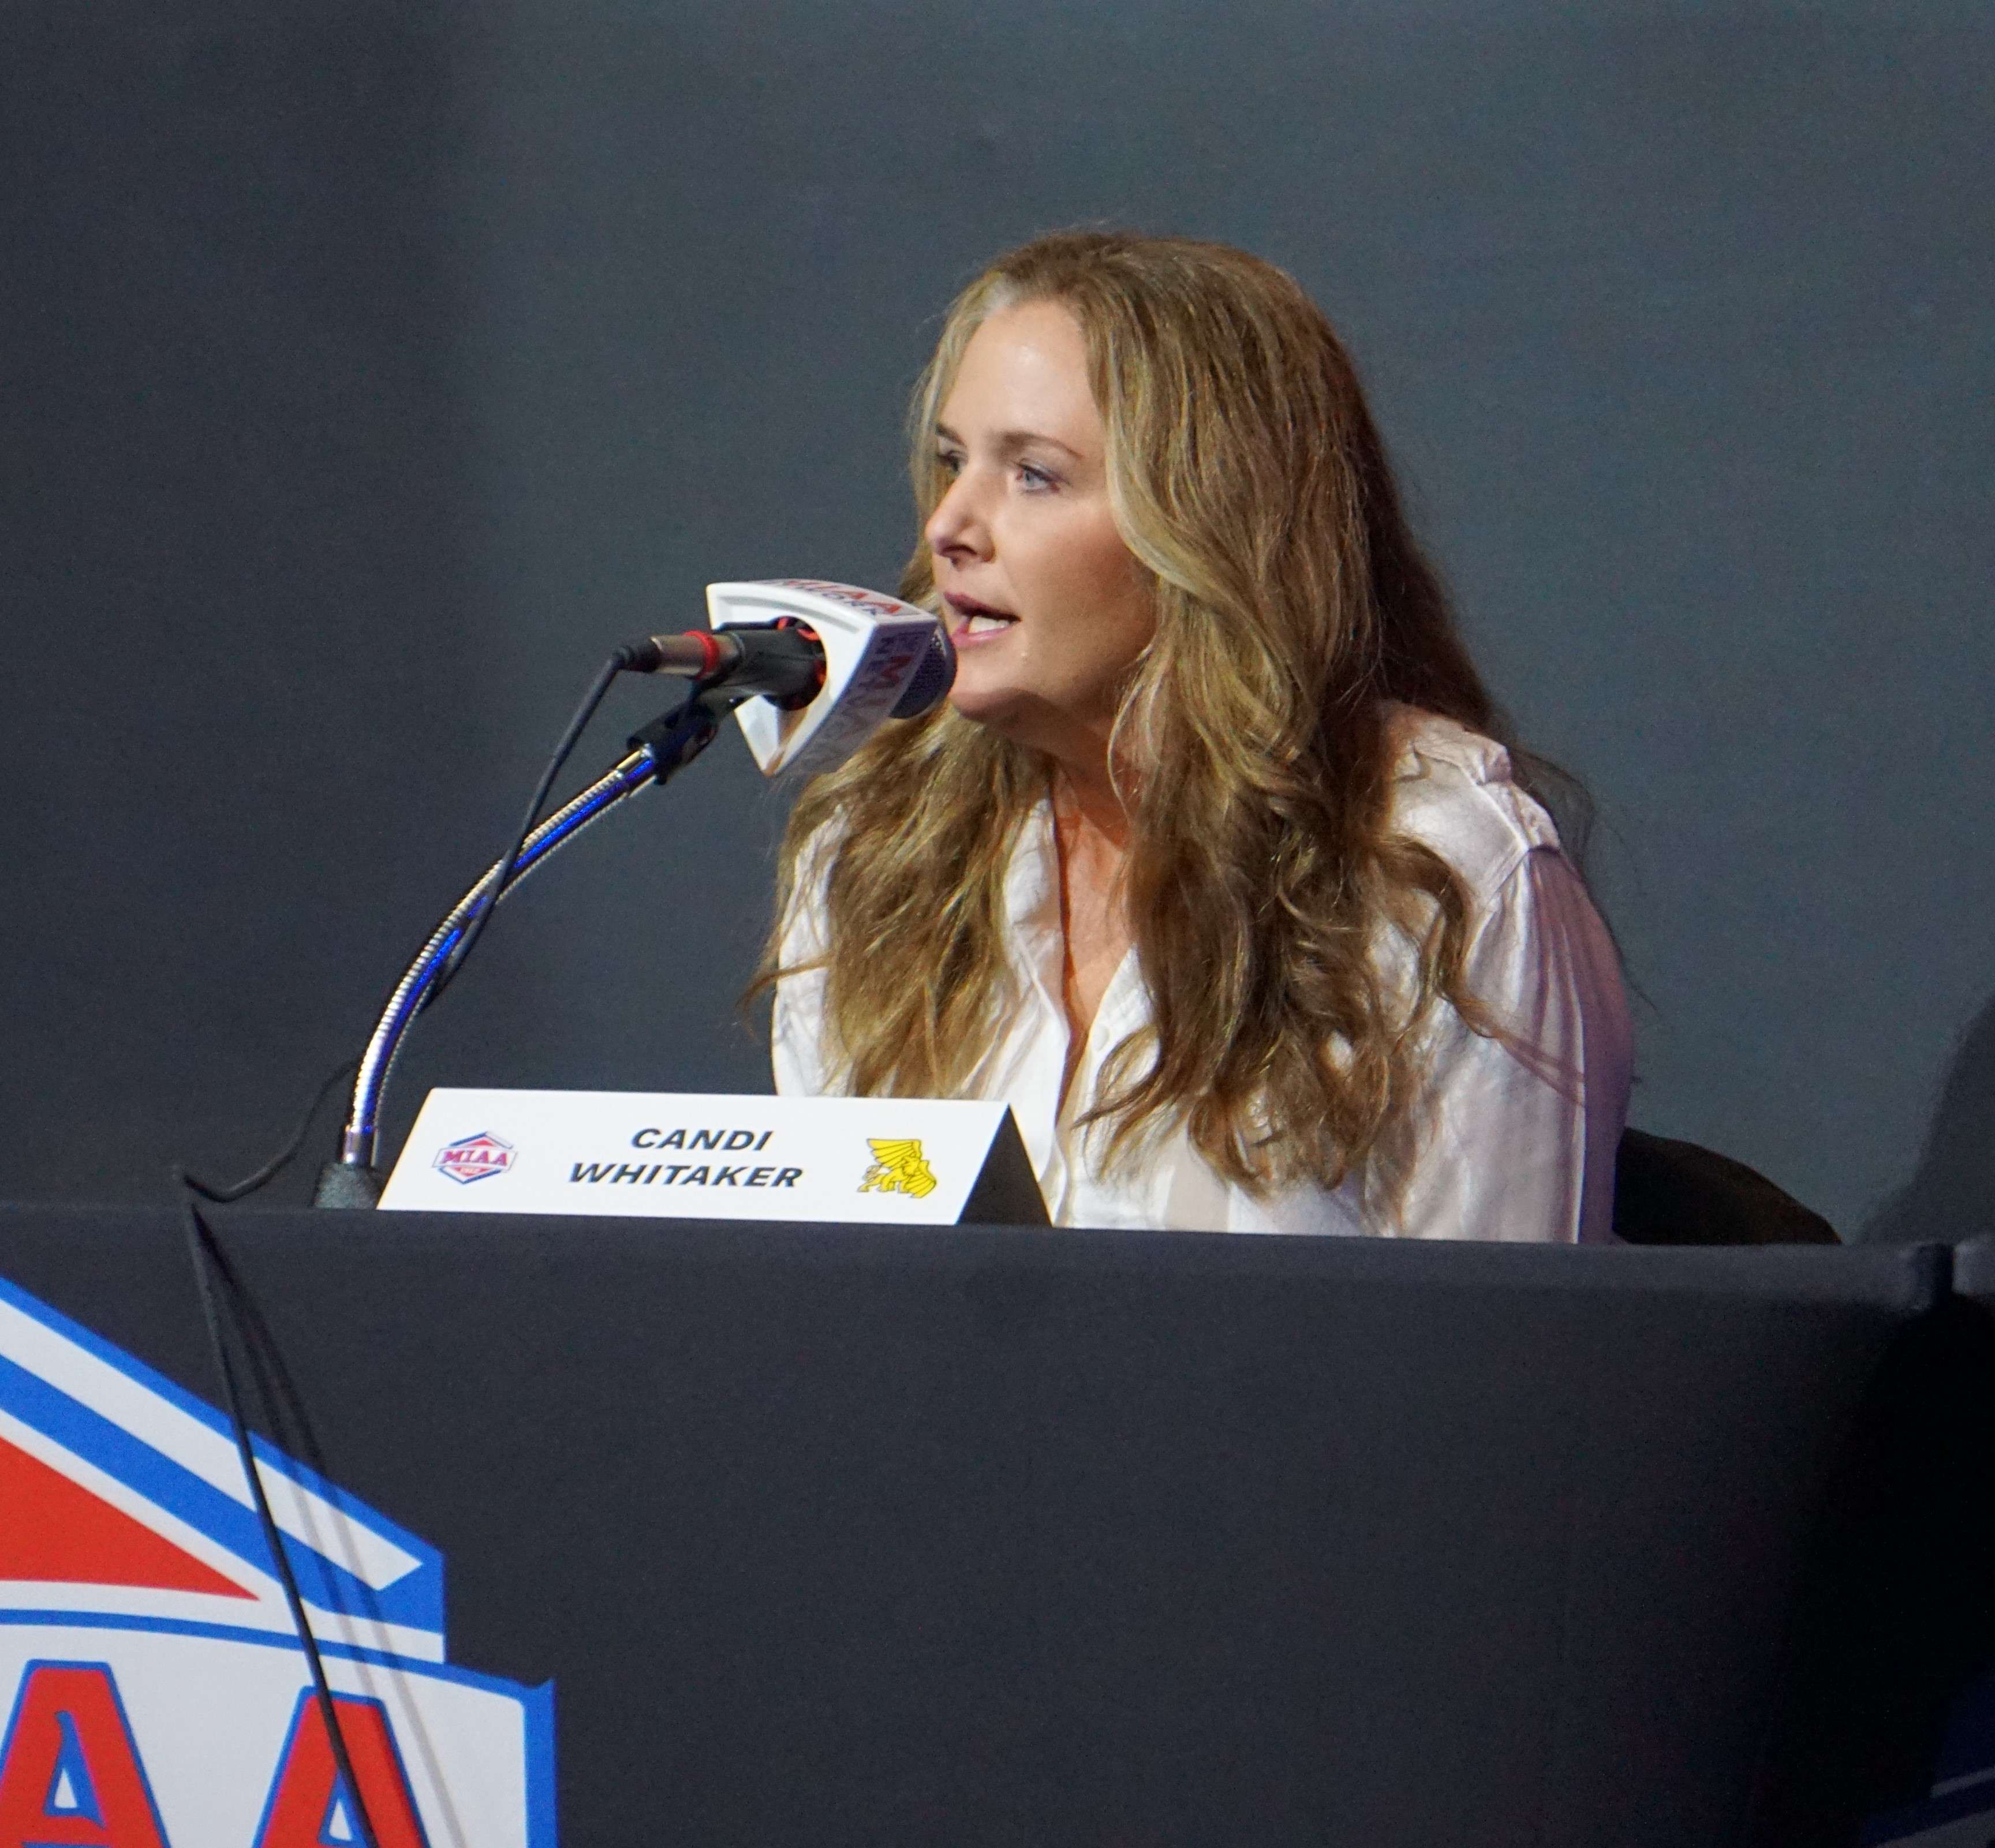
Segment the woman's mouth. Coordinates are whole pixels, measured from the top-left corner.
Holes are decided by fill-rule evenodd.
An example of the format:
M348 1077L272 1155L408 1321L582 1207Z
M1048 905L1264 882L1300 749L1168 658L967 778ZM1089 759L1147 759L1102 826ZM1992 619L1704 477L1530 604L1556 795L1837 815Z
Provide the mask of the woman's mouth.
M943 598L956 619L952 639L960 645L965 641L977 641L1001 633L1015 624L1017 619L1011 614L951 592Z

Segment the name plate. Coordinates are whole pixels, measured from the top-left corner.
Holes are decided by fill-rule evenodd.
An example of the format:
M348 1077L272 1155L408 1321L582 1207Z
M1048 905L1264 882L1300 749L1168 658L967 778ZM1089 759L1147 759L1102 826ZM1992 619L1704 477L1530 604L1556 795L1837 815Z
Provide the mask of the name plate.
M381 1209L943 1225L1047 1223L1046 1211L1008 1105L987 1102L436 1088L429 1092L379 1202Z

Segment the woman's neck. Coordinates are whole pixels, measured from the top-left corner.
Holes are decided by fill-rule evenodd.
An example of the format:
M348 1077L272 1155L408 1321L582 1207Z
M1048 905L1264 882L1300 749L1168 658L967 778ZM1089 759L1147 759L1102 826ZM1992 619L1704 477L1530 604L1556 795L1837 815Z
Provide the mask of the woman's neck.
M1063 996L1068 1027L1068 1044L1061 1089L1062 1110L1082 1060L1100 1004L1129 946L1129 931L1123 900L1123 877L1129 832L1128 814L1104 770L1099 778L1075 777L1059 766L1051 779L1054 830L1058 858L1063 946Z
M1083 843L1107 849L1118 859L1127 850L1130 831L1128 814L1111 778L1105 760L1099 766L1076 766L1056 761L1049 779L1055 821L1063 848L1070 852Z

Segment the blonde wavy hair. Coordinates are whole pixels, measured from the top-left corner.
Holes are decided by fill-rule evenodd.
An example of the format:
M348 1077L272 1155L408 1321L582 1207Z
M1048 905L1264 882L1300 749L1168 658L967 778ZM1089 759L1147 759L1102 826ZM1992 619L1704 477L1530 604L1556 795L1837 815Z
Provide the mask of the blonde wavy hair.
M1394 701L1500 735L1499 716L1454 629L1444 589L1410 533L1383 448L1348 355L1325 317L1287 274L1242 252L1211 243L1089 231L1047 235L996 260L954 302L911 406L915 507L924 526L949 485L936 456L936 424L972 334L994 310L1034 300L1064 305L1083 333L1117 527L1151 582L1156 630L1124 687L1110 755L1131 822L1124 899L1153 1021L1108 1058L1088 1119L1104 1167L1128 1163L1152 1134L1176 1124L1217 1174L1255 1193L1396 1167L1420 1083L1421 1028L1444 1005L1480 1034L1497 1030L1463 983L1471 913L1464 884L1437 853L1389 828ZM888 726L842 768L807 785L791 814L781 859L781 917L803 879L822 880L829 937L822 964L785 965L778 927L755 986L822 965L833 1071L854 1093L950 1096L964 1088L1015 1001L1004 942L1004 877L1022 822L1049 791L1048 761L948 711ZM901 594L936 609L929 553L917 549ZM1401 938L1412 982L1382 967L1381 932Z

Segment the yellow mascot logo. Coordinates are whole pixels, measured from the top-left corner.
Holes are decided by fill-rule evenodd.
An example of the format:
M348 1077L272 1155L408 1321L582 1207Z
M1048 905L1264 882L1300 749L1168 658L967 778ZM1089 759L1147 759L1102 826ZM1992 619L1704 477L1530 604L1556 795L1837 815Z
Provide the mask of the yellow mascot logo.
M920 1198L935 1191L939 1184L927 1162L919 1140L880 1140L867 1139L874 1159L857 1191L903 1193Z

